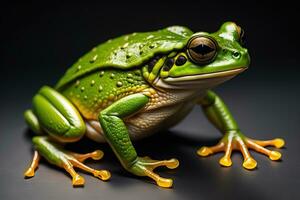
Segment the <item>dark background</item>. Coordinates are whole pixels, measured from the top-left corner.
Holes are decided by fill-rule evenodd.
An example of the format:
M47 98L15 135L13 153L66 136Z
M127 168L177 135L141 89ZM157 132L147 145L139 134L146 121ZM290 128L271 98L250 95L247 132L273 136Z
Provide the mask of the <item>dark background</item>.
M189 1L141 1L134 3L112 1L108 3L93 1L82 3L15 3L1 4L0 39L1 94L0 103L1 107L0 124L0 199L147 199L272 199L299 199L300 172L299 123L300 110L299 101L299 67L299 12L297 6L288 1L272 2L239 1L235 2L200 1ZM43 84L53 85L63 74L67 68L83 54L107 39L131 32L156 30L171 25L184 25L195 31L215 32L224 21L234 21L245 29L247 39L246 44L252 59L251 66L246 72L216 89L230 108L245 134L256 139L269 139L275 137L283 137L287 142L286 148L279 151L284 155L281 162L272 162L265 156L252 152L258 163L258 168L252 172L242 169L242 158L239 153L233 154L233 166L229 168L219 167L218 160L222 154L200 159L195 153L198 148L204 145L212 145L218 142L220 135L207 121L198 107L182 123L166 133L160 133L148 139L135 143L140 155L149 155L159 159L175 157L181 161L181 166L175 170L159 170L162 176L174 178L174 189L161 189L148 180L134 177L123 170L108 146L96 144L86 140L79 144L73 144L68 147L82 153L99 148L105 151L105 158L99 162L90 161L88 164L96 168L109 169L112 173L111 181L103 182L85 174L86 184L84 188L72 188L70 178L57 168L42 162L34 178L26 180L21 176L32 157L31 132L27 130L22 115L23 111L30 107L32 97Z

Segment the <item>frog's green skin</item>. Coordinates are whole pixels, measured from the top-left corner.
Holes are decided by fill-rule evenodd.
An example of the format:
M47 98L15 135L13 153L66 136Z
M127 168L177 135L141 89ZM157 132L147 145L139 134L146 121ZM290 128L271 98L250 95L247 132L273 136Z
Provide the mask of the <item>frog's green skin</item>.
M242 29L233 22L225 22L217 32L212 33L200 32L194 33L185 27L173 26L155 32L135 33L110 40L96 47L77 61L58 82L54 89L44 85L33 99L33 109L25 111L25 120L34 132L40 135L34 137L33 142L36 150L34 154L33 162L25 173L27 177L33 176L41 156L50 162L68 171L73 179L73 185L84 185L84 179L76 173L73 167L78 167L104 180L109 179L110 173L105 170L94 170L81 163L87 158L99 159L103 156L103 152L99 150L86 154L78 154L66 151L59 143L66 143L79 141L84 135L97 142L108 142L123 166L128 171L139 176L147 176L155 180L158 185L164 187L172 187L172 180L163 178L152 172L155 168L162 165L171 168L176 168L179 164L178 160L174 159L159 161L146 157L139 157L131 141L147 136L160 130L168 128L177 123L187 115L195 105L200 105L208 118L224 135L220 142L212 147L201 147L197 153L203 157L220 151L225 151L225 155L219 160L221 165L228 166L232 164L230 159L232 150L236 149L242 151L244 158L243 166L248 169L256 168L256 162L249 154L248 147L267 155L273 160L278 160L281 156L280 152L267 150L264 146L271 145L279 148L284 145L284 141L278 138L273 140L261 141L250 139L244 136L223 101L210 89L233 77L246 69L250 62L248 51L241 46L242 34Z

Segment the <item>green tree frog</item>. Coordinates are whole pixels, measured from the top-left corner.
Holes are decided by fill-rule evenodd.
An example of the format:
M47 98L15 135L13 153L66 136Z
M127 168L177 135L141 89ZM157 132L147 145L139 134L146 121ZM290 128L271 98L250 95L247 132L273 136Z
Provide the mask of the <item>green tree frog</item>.
M179 161L174 158L166 160L155 160L148 157L140 157L134 147L132 141L149 136L154 133L172 126L179 122L197 105L201 106L208 119L219 129L223 136L219 143L210 147L201 147L196 153L201 156L207 156L221 151L225 152L219 163L227 167L232 165L231 156L232 150L239 150L244 156L243 167L247 169L254 169L258 163L252 158L248 150L249 148L266 155L272 160L278 160L282 157L279 152L266 149L265 146L273 146L280 148L284 146L284 140L280 138L265 141L250 139L243 134L227 107L220 97L215 93L211 89L246 70L251 62L247 49L242 46L244 33L241 27L232 22L226 22L214 33L200 32L194 33L186 27L174 26L151 32L133 33L109 40L94 48L72 65L54 87L43 86L33 98L32 103L32 109L25 111L24 116L27 123L31 130L36 133L32 140L35 149L33 159L30 166L25 172L25 177L33 177L41 157L53 164L62 168L68 172L72 178L72 184L76 186L84 184L84 178L75 171L74 167L79 168L103 180L108 180L111 175L109 171L93 169L82 163L88 158L97 160L102 158L103 152L99 150L84 154L80 154L68 151L63 148L63 144L76 142L85 136L97 142L107 142L119 160L124 169L137 176L146 176L154 180L157 185L163 187L172 187L173 179L163 178L153 171L156 167L163 166L173 169L179 166Z

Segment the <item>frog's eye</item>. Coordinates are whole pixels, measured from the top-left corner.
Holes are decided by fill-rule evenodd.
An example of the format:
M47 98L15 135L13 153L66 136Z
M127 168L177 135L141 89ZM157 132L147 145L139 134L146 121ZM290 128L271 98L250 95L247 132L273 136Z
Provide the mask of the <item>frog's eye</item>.
M194 62L198 64L205 64L210 62L215 58L217 51L217 43L212 38L205 36L198 36L191 38L187 45L187 53L190 59Z

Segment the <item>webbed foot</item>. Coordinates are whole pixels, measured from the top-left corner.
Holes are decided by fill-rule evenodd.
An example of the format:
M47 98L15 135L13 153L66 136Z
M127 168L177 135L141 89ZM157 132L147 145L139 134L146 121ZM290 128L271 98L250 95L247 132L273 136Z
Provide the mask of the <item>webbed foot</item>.
M71 152L66 152L67 156L67 158L71 164L75 167L79 168L84 171L88 172L92 174L96 177L104 181L108 180L111 176L110 172L106 170L96 170L91 168L84 164L83 163L87 158L91 158L94 160L99 160L103 157L104 153L100 150L97 150L90 153L84 154L79 154ZM77 185L76 176L74 181L74 176L73 175L73 185ZM78 181L79 185L81 184L80 180L79 182ZM70 171L69 173L72 175L72 174ZM85 182L81 183L84 184L84 183Z
M29 168L25 171L24 176L28 178L29 177L33 177L35 171L38 166L41 156L47 159L51 163L63 168L70 174L72 178L72 182L73 186L80 186L84 185L84 178L78 174L74 169L74 167L80 168L82 170L90 173L102 180L106 181L111 177L110 172L106 170L96 170L89 167L83 163L86 159L91 158L95 160L98 160L102 158L104 154L102 151L98 150L85 154L80 154L67 151L64 150L58 145L49 141L46 137L38 137L40 136L34 138L34 142L37 149L34 153L33 159L31 164Z
M201 156L207 156L219 152L224 151L225 155L219 160L220 165L227 167L232 166L231 156L232 150L237 150L242 152L244 158L243 167L250 170L256 168L257 162L253 159L248 150L248 149L252 149L263 154L268 156L272 160L279 160L281 157L281 153L277 151L273 151L264 147L269 146L273 146L277 148L281 148L285 145L284 139L278 138L271 140L264 140L266 141L258 140L254 140L246 137L238 131L233 131L226 134L217 145L209 147L204 146L200 148L196 153Z
M178 167L180 162L176 159L162 160L153 160L149 157L138 157L136 161L134 163L128 170L129 171L136 175L141 176L147 176L151 178L155 181L157 185L161 187L168 188L172 187L173 183L173 180L171 179L161 177L153 171L156 168L161 166L165 166L170 169L174 169Z

